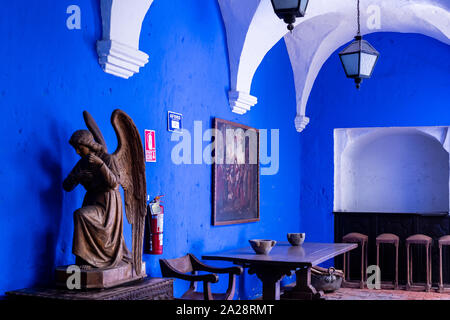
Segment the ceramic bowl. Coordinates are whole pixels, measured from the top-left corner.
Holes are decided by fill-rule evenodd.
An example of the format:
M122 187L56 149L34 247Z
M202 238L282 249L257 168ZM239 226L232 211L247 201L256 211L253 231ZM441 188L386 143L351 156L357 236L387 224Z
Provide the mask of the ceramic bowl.
M287 238L289 242L291 245L296 246L302 245L305 239L305 233L287 233Z
M275 240L263 239L251 239L253 240L249 240L249 242L256 254L262 254L267 255L271 250L276 243L276 241Z

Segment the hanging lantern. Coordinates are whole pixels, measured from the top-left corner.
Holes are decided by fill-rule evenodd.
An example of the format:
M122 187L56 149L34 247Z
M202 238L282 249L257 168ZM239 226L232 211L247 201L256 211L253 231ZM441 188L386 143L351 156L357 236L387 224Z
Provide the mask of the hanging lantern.
M289 25L287 26L288 30L292 32L294 28L293 24L295 23L297 17L304 17L306 9L308 4L308 0L271 0L273 7L275 12L279 18L284 20L284 22Z
M363 40L360 31L360 21L359 0L358 1L358 32L353 42L347 47L339 53L340 59L347 77L354 79L357 88L360 89L360 84L364 78L370 78L373 72L374 68L380 54L367 41Z
M379 56L379 54L367 41L363 40L359 34L352 43L342 51L339 53L340 59L344 68L347 77L355 79L356 87L359 89L363 78L370 78L374 69L374 68Z

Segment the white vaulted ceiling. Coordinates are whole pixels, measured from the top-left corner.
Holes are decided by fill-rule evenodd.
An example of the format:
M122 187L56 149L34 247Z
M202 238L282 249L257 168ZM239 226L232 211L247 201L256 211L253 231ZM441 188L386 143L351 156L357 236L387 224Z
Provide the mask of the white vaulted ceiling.
M285 23L275 15L270 0L218 0L226 28L230 65L230 86L229 99L233 112L241 114L246 112L257 103L257 98L249 94L254 74L267 52L284 36L293 69L296 90L297 112L295 123L297 131L301 132L309 122L306 112L307 101L314 82L322 66L332 53L342 45L352 40L356 33L356 0L310 0L305 17L297 19L293 34L289 34ZM386 32L419 33L433 38L450 45L450 1L446 0L361 0L361 33Z

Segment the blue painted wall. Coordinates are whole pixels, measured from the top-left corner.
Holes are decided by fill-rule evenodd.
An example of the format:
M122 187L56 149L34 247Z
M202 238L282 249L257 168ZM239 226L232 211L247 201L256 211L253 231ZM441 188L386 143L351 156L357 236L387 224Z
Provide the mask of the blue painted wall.
M149 63L134 77L124 80L104 73L98 64L95 43L101 36L101 22L98 1L87 0L33 1L23 2L11 1L3 4L0 13L0 32L2 39L0 50L0 107L2 114L0 118L0 208L0 296L6 291L52 282L54 266L74 263L71 251L73 226L71 213L80 206L84 195L81 187L70 193L63 192L60 184L79 158L67 142L74 130L85 128L81 111L89 110L102 130L110 151L115 150L116 138L109 121L112 111L119 107L131 116L142 134L145 129L156 129L157 163L147 165L148 192L152 197L164 193L165 217L164 252L162 256L144 255L149 276L160 276L158 258L174 258L190 252L199 255L244 246L249 238L271 238L284 241L286 232L298 232L300 227L300 138L293 125L295 114L295 93L292 73L284 41L276 45L266 57L255 75L252 92L260 101L247 115L239 116L230 111L226 94L229 88L228 62L225 32L218 4L212 0L169 1L155 0L144 21L139 48L150 55ZM201 121L204 129L210 128L214 116L262 129L280 129L280 171L274 176L261 176L261 222L217 227L211 226L211 167L207 165L176 165L171 162L171 150L176 143L170 141L170 133L166 131L166 115L168 110L184 113L184 127L192 132L194 121ZM254 298L262 292L256 276L244 274L238 284L238 298ZM66 25L66 8L73 3L81 7L82 30L67 30ZM176 282L175 295L180 295L187 286ZM125 233L130 244L130 227L125 225ZM174 15L175 8L183 15Z
M365 80L362 84L360 91L356 90L353 80L346 78L338 55L342 47L333 53L322 68L316 80L309 99L306 112L311 122L301 134L301 186L300 190L301 208L301 230L307 232L309 240L326 242L334 240L333 201L333 181L334 175L333 160L333 129L337 128L399 126L425 126L450 125L450 47L433 39L418 34L376 33L365 37L381 54L371 79Z

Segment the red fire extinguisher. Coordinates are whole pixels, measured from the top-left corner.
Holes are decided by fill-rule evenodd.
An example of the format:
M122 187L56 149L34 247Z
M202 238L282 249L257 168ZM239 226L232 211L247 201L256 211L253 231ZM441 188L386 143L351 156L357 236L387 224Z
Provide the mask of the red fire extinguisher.
M147 209L150 216L150 254L163 254L163 225L164 207L160 203L160 198L164 196L162 195L154 198L149 204Z

